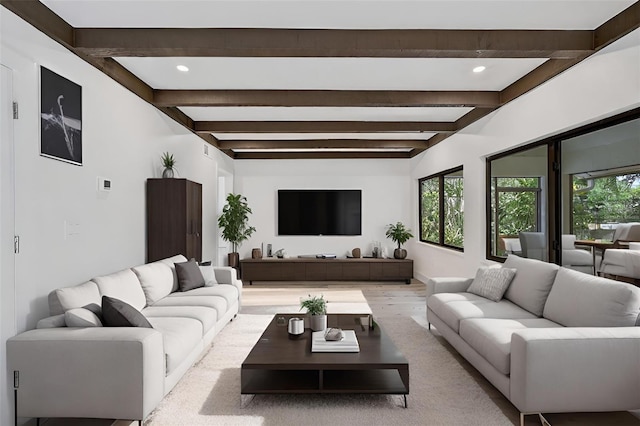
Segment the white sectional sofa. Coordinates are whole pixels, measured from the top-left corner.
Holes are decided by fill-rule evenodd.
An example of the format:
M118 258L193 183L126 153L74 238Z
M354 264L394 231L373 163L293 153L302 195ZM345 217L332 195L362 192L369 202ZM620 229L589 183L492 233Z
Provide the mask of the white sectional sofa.
M521 413L520 420L524 424L524 414L633 410L640 409L640 287L586 274L552 264L510 255L502 266L517 270L502 299L496 302L466 291L474 279L464 278L432 278L427 283L427 319L450 344L512 402Z
M180 292L174 263L187 262L186 258L180 255L95 278L77 286L58 289L49 293L50 317L39 321L37 329L21 333L7 341L8 370L19 374L17 393L17 416L41 418L69 417L144 420L201 355L217 334L239 311L243 283L236 278L235 270L227 267L200 267L207 282L204 287ZM78 320L74 313L86 311L82 307L92 304L100 305L103 295L124 301L141 312L153 328L123 327L68 327L65 323Z

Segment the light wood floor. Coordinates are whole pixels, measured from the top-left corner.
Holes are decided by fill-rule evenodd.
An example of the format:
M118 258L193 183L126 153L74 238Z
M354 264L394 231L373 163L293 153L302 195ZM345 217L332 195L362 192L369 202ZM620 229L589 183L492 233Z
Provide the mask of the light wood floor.
M260 314L267 313L268 306L299 305L300 297L322 294L329 303L367 302L376 316L426 316L426 294L425 285L417 280L412 280L411 284L408 285L402 282L255 282L251 285L244 285L241 313L250 314ZM364 296L365 300L360 299L359 292L353 290L360 290Z

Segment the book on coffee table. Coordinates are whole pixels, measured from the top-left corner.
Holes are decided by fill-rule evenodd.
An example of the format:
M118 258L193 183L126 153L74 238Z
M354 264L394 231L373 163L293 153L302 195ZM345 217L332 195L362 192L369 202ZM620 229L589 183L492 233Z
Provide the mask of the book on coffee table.
M358 341L354 330L343 330L344 336L342 340L336 341L326 341L324 337L325 333L324 331L312 332L312 352L360 352Z

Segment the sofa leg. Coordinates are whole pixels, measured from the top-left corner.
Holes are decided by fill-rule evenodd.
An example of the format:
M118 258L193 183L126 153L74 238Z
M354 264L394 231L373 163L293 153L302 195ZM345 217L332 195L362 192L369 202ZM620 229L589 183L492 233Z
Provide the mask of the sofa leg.
M543 413L538 413L539 418L541 422L542 426L551 426L551 425L547 420L542 414Z
M520 412L520 426L525 426L525 421L524 419L526 415L538 415L540 421L542 426L551 426L551 425L545 418L542 414L543 413L526 413Z
M428 322L428 330L431 330L431 324L432 323Z

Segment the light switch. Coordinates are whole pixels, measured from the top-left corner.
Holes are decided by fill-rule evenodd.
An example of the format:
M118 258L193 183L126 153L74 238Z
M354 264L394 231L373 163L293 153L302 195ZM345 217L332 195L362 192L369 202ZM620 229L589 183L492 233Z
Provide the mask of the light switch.
M65 220L64 223L64 235L65 239L74 238L80 235L81 231L81 226L79 222L77 221Z

